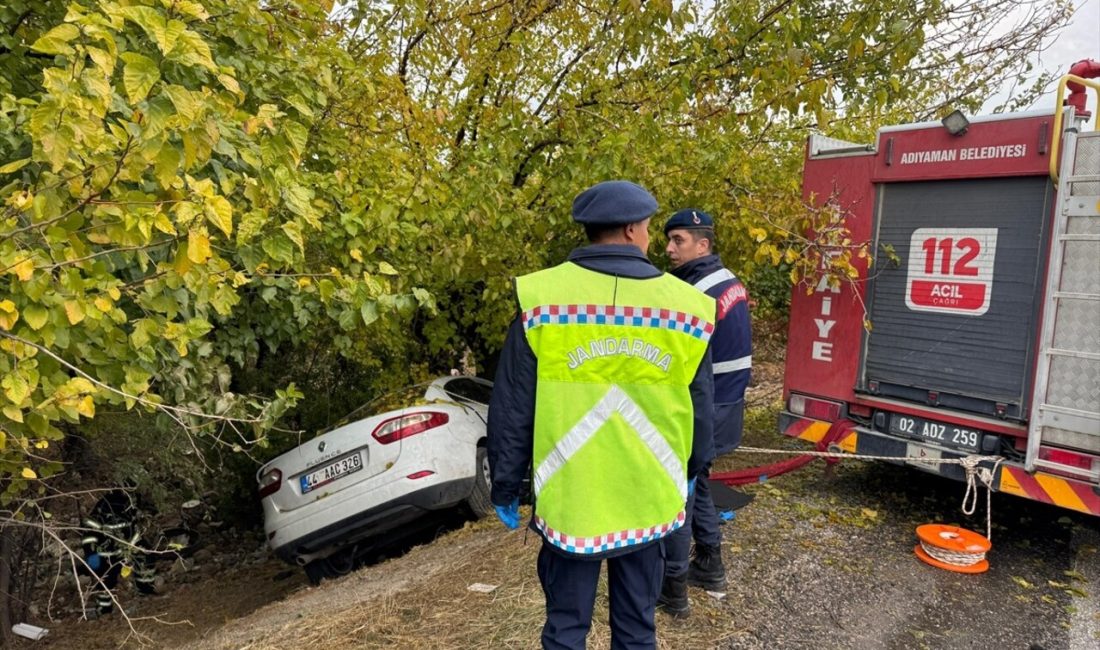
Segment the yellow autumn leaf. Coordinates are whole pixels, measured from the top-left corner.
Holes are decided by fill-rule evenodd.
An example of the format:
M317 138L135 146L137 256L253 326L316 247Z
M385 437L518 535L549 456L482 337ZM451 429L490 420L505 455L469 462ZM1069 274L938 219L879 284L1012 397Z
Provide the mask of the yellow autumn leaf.
M19 318L19 312L14 303L10 300L0 301L0 329L9 330L15 325Z
M127 565L124 565L121 570L121 575L123 578L127 578L131 575L132 571L131 567Z
M35 471L27 466L22 469L21 476L25 479L32 480L38 477Z
M102 296L97 296L94 301L95 306L102 312L106 313L110 311L113 307L113 303L109 300Z
M81 322L85 317L85 313L83 305L78 300L67 300L64 304L66 315L71 325L75 325Z
M311 279L307 277L301 277L303 278L298 278L297 283L300 288L304 288L310 286L312 283Z
M362 262L363 260L362 254L360 250L356 248L354 248L349 251L349 255L357 262Z
M12 271L16 274L20 281L27 281L31 279L35 266L33 259L30 257L26 257L12 267Z
M49 441L44 439L35 443L35 448L41 450L49 448Z
M210 258L212 254L209 237L206 233L198 229L192 229L188 235L187 256L190 261L196 264L203 264Z
M95 406L93 398L89 395L85 395L76 405L76 409L79 414L89 418L93 418L95 414Z
M121 295L120 290L116 287L110 287L107 292L111 299L116 301L120 299Z

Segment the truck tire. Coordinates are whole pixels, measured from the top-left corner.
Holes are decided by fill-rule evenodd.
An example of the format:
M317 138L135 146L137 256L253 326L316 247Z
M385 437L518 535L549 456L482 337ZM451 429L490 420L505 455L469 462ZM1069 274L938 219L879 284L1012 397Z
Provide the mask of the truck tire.
M490 497L490 473L486 447L478 446L476 456L476 464L474 485L472 491L465 501L466 505L476 519L481 519L492 513L494 509Z

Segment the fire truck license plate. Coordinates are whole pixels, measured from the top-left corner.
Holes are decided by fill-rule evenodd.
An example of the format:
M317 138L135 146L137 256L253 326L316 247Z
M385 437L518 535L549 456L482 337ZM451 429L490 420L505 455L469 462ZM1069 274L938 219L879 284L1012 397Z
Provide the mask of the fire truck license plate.
M892 414L889 429L891 433L898 434L930 442L948 447L962 449L968 451L977 451L982 437L981 431L950 424L940 423L909 415Z

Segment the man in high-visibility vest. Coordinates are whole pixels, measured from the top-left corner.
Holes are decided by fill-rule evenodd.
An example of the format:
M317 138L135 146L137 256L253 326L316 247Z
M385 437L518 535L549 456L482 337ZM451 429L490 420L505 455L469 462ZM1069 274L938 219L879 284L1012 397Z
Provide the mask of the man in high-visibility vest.
M515 279L519 313L509 330L496 376L488 420L488 452L492 482L491 498L501 520L512 530L520 526L518 499L530 467L535 503L529 526L544 538L536 569L546 597L546 621L542 631L542 647L556 649L585 648L602 560L607 560L612 647L618 649L656 648L655 611L663 574L661 539L684 524L686 501L696 477L711 460L713 381L708 349L716 303L686 283L657 270L647 259L649 218L658 210L656 200L640 186L626 181L608 181L589 188L573 201L573 219L584 226L591 245L575 249L564 264Z
M714 379L714 444L716 456L725 454L739 446L742 434L745 391L751 375L751 327L747 292L738 278L724 266L714 250L714 219L702 210L687 208L675 213L666 223L664 232L668 240L666 251L672 266L671 273L716 300L715 329L711 344ZM658 604L675 617L686 617L691 613L686 585L691 584L713 591L724 589L727 583L720 551L719 517L710 493L707 477L708 472L704 470L689 501L687 523L665 540L666 556L665 578ZM689 564L690 545L694 537L695 553Z

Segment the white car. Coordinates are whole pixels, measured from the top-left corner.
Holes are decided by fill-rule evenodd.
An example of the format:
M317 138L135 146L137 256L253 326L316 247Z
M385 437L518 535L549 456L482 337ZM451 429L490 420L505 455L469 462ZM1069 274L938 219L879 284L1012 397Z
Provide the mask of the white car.
M384 396L360 409L390 409L370 416L356 412L349 416L362 418L332 429L266 463L257 474L268 544L280 559L303 566L314 585L323 578L344 574L354 566L357 553L370 539L408 523L427 512L465 503L477 518L491 513L489 468L485 449L487 412L492 383L479 378L462 376L439 378L426 385Z

